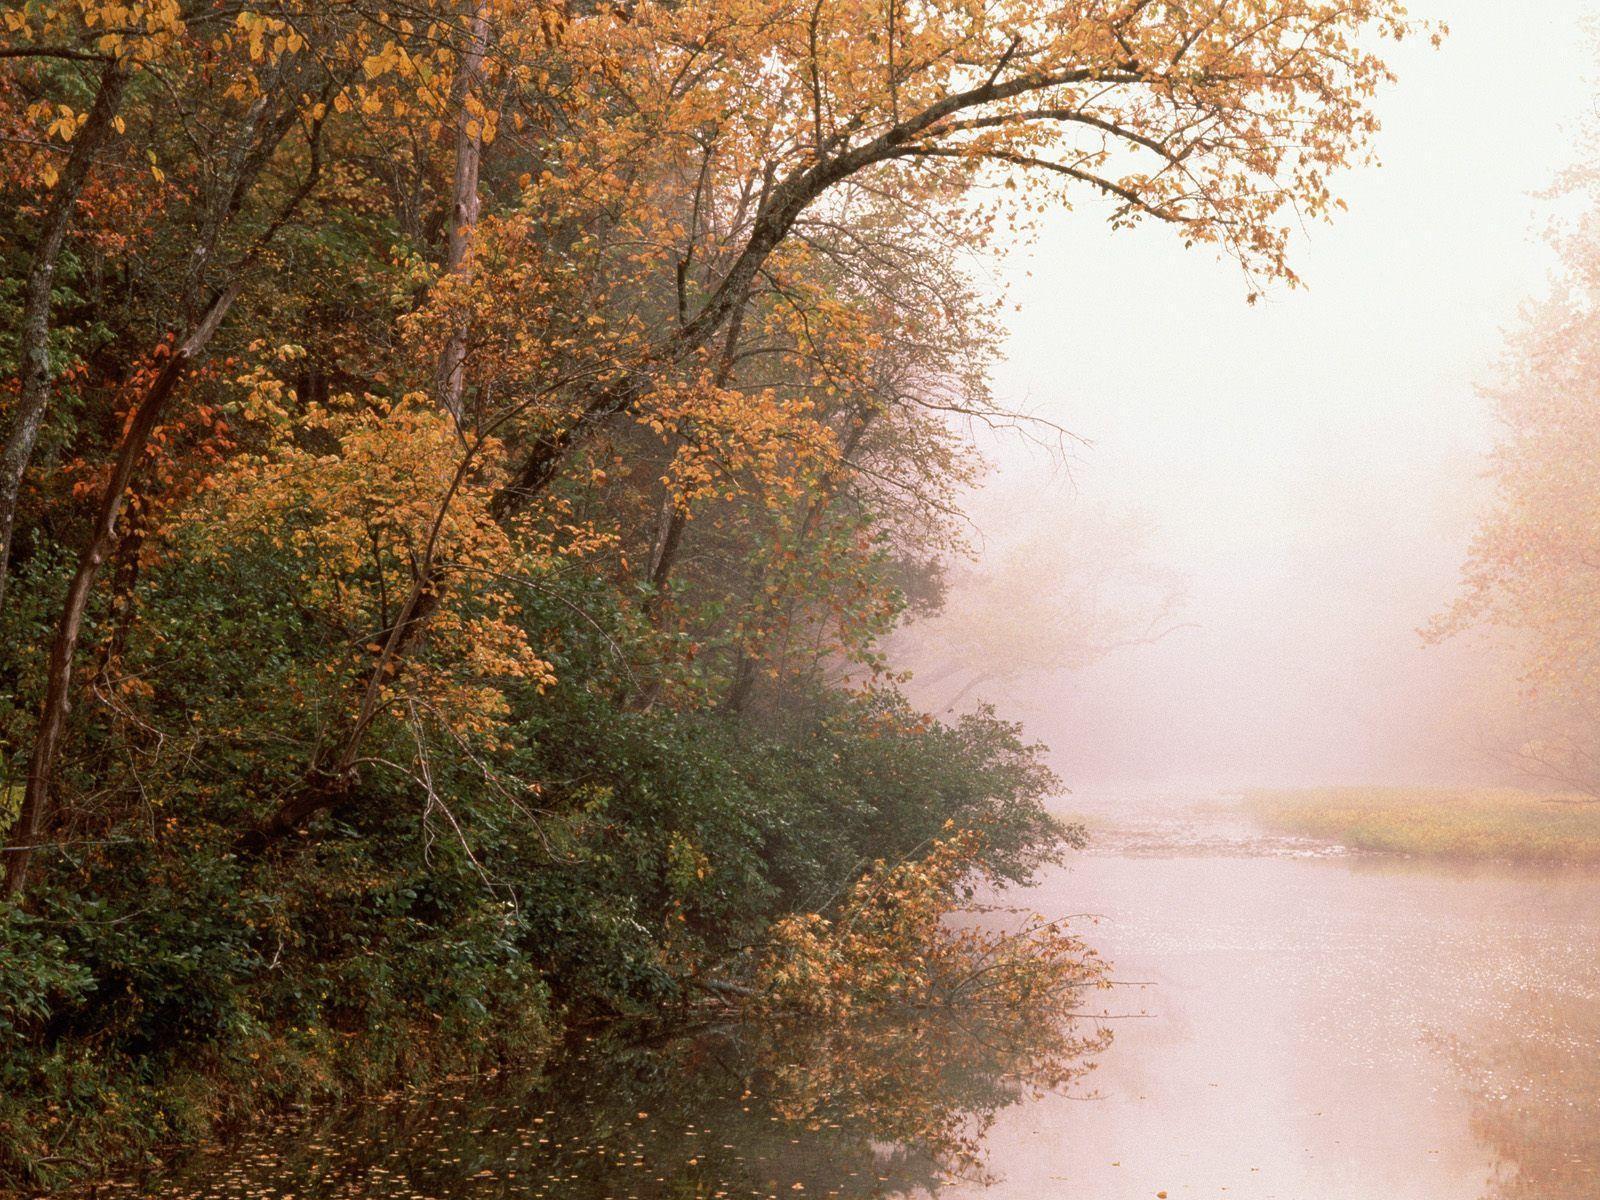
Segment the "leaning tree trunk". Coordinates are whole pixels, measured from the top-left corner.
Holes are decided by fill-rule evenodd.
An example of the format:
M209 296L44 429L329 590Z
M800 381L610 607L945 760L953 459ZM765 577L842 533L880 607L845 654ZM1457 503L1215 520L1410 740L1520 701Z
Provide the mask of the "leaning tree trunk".
M139 400L132 420L121 441L115 466L103 493L88 543L84 548L61 611L50 652L45 697L29 765L23 802L6 850L3 895L14 898L24 889L33 854L49 821L54 767L71 705L73 662L93 584L100 568L115 545L117 523L134 470L179 381L208 344L239 292L238 280L215 299L199 321L172 351Z
M175 337L169 354L137 400L77 568L62 605L50 651L43 704L30 759L22 806L7 843L0 896L14 898L22 893L35 851L52 821L54 769L71 707L73 663L93 585L102 564L115 547L118 521L133 474L152 434L165 414L176 387L207 348L240 293L246 273L314 187L320 177L322 121L312 122L308 174L230 273L232 281L194 316L181 340ZM192 253L182 302L186 312L197 310L207 269L224 233L299 114L292 102L267 121L269 102L265 95L254 104L229 157L229 182L212 200Z
M110 138L127 83L127 74L120 63L112 62L103 69L93 105L73 140L71 153L46 209L41 236L26 280L19 329L20 391L0 458L0 608L4 604L20 488L51 400L53 374L50 359L51 302L54 278L67 229L97 154Z

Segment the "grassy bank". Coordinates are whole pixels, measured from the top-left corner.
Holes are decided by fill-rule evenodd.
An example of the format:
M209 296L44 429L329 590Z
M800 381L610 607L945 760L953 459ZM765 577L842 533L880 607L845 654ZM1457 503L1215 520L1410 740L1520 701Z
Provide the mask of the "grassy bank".
M1245 805L1255 818L1275 830L1336 841L1356 849L1445 859L1600 864L1600 804L1579 797L1505 789L1332 788L1247 792Z

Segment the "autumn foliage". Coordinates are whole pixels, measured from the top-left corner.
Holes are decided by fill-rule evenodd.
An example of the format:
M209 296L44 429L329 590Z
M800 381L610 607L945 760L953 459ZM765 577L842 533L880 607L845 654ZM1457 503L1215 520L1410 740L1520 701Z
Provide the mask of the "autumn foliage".
M949 828L917 858L891 865L879 859L857 880L834 914L803 913L777 921L757 978L763 1004L826 1016L861 1010L880 1012L898 1007L994 1006L1028 1019L1046 1019L1083 990L1104 980L1094 953L1059 923L1028 917L1019 929L999 932L959 915L972 912L974 890L983 882L982 836Z
M1596 181L1592 165L1572 172L1566 186L1583 200L1584 217L1559 229L1556 240L1562 267L1551 295L1530 307L1508 340L1497 379L1485 390L1499 418L1499 432L1488 473L1493 489L1464 565L1460 596L1426 631L1433 640L1485 630L1509 647L1522 668L1516 704L1522 721L1507 744L1491 747L1515 773L1556 791L1600 797L1600 713L1595 700L1600 677L1600 595L1595 586L1595 565L1600 562L1600 487L1590 466L1600 445L1600 359L1593 348L1600 324L1595 305L1600 293L1600 233L1593 215Z
M1366 156L1384 41L1423 32L1393 0L1080 0L1052 7L1029 0L701 0L597 5L313 0L298 6L201 0L37 0L5 11L0 58L0 827L6 838L0 956L0 1172L41 1180L281 1104L509 1056L555 1027L554 1010L648 1010L676 1000L773 931L786 952L764 962L774 996L823 978L828 1006L986 990L1020 1004L1056 994L1084 967L1075 942L1047 929L992 945L940 922L969 868L1022 879L1063 835L1040 805L1056 783L1018 730L986 711L947 725L912 711L884 671L880 642L907 610L933 611L960 535L959 496L982 469L963 434L969 421L1021 421L987 385L1000 334L978 264L1058 204L1115 227L1154 223L1244 271L1244 294L1294 280L1291 231L1337 210L1336 172ZM92 1099L118 1087L135 1098L113 1113Z

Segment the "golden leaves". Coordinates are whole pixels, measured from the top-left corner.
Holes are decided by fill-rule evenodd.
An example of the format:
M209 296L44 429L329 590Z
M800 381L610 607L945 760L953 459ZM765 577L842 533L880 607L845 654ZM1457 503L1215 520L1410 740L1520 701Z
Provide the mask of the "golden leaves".
M60 105L55 119L50 123L45 132L46 137L58 137L64 142L70 142L78 130L88 118L88 112L76 113L67 105Z
M832 431L819 420L809 400L785 401L773 390L752 393L721 387L703 376L657 387L642 403L640 421L659 435L671 437L678 446L663 482L672 490L675 504L686 510L702 499L721 495L730 501L737 495L764 497L766 504L788 505L817 485L820 473L837 460L837 447Z
M362 678L394 618L392 606L415 583L414 572L424 554L433 562L435 604L427 643L386 686L385 702L400 719L410 703L420 702L459 736L494 740L495 721L507 711L502 687L514 681L542 690L555 682L549 663L536 652L521 622L515 580L541 569L536 554L516 547L487 511L494 480L492 447L485 470L466 487L458 487L462 448L452 423L419 395L390 404L375 397L337 399L333 408L311 407L298 430L285 424L284 391L263 365L238 377L247 393L239 408L281 431L269 456L236 459L186 520L211 555L227 555L236 547L265 544L278 554L299 602L333 627L351 631L345 651L317 665L323 681L303 680L306 690L342 689ZM334 439L335 450L312 451L300 443L307 428ZM298 346L285 346L275 359L291 362L304 354Z
M949 914L961 908L972 876L982 868L982 837L947 826L944 838L933 843L924 857L891 865L878 861L855 885L835 918L807 912L778 923L757 975L760 1005L838 1017L859 1008L993 1004L1017 1012L1056 1006L1079 989L1102 982L1101 962L1060 923L1031 918L1009 934L951 922Z

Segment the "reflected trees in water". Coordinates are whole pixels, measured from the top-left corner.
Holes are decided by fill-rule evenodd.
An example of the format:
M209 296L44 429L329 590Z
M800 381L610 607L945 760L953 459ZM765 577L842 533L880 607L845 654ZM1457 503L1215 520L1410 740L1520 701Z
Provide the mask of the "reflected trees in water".
M125 1194L205 1198L334 1198L570 1197L579 1200L674 1197L874 1197L985 1176L983 1137L1002 1109L1045 1090L1080 1088L1112 1036L1103 1026L1067 1016L1056 1022L1008 1021L995 1012L945 1010L846 1020L729 1020L670 1035L642 1036L640 1029L620 1028L573 1042L538 1076L466 1081L423 1099L396 1099L323 1125L286 1125L230 1151L199 1156L172 1178L128 1185Z

